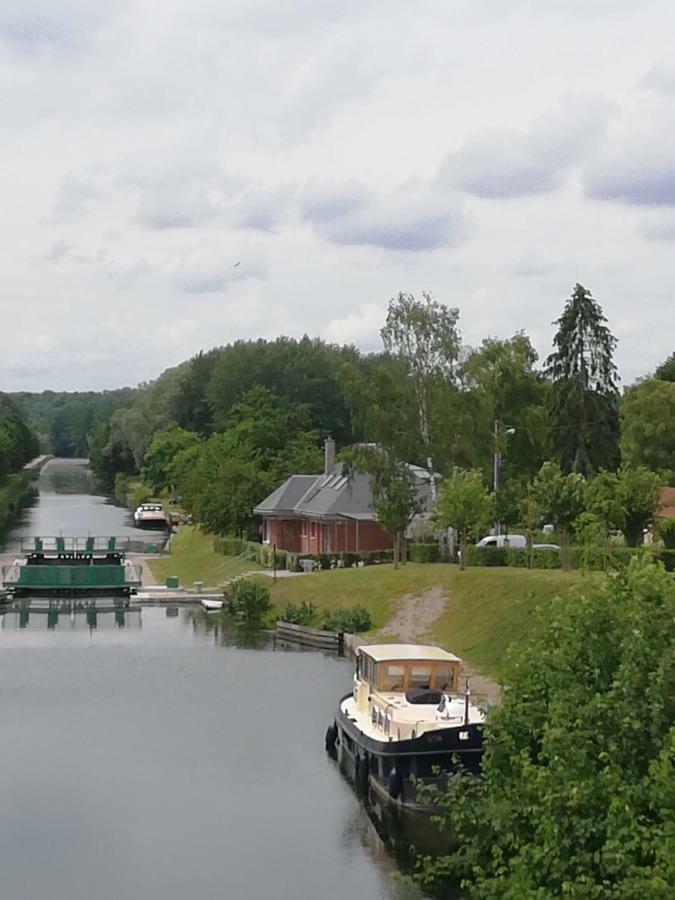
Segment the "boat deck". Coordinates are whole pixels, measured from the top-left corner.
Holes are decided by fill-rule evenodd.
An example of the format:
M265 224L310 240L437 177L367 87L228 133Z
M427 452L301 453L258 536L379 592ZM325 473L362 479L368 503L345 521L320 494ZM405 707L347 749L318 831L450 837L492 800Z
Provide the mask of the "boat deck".
M363 734L375 740L388 740L390 735L402 740L411 738L413 730L417 736L426 731L447 728L456 728L465 723L465 696L450 695L450 702L444 713L439 713L436 704L411 704L402 693L373 693L368 712L359 711L353 697L346 697L341 704L341 709L354 723ZM470 702L469 707L469 724L481 724L485 717L482 711ZM373 708L377 715L374 721Z

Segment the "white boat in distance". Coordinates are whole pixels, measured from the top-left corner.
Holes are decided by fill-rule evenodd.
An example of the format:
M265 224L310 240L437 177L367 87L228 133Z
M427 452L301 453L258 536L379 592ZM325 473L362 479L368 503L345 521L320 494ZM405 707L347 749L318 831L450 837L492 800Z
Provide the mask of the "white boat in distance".
M143 503L137 507L134 513L134 523L136 527L166 528L170 522L160 503Z
M224 599L220 599L202 598L201 603L202 607L207 611L218 611L223 609L224 603Z

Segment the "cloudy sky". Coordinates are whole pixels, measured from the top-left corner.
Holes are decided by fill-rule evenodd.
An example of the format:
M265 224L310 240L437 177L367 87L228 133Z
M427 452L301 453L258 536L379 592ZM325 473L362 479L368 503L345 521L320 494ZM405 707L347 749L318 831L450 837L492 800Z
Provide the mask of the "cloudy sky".
M593 290L620 342L617 359L624 384L651 370L675 347L675 7L670 0L267 0L4 0L0 6L0 184L2 189L0 390L111 388L148 379L199 350L245 337L310 334L375 350L388 300L399 291L429 292L459 310L464 343L526 330L543 356L549 352L554 320L577 280Z

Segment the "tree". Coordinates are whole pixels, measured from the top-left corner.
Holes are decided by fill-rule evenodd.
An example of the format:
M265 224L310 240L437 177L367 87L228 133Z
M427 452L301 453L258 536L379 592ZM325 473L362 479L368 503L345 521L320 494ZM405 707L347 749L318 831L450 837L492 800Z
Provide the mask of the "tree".
M310 421L307 408L282 402L273 392L258 386L250 390L231 411L225 432L213 434L206 440L182 450L176 456L169 470L185 506L206 530L220 534L232 533L256 535L252 510L260 500L293 472L320 472L322 461L315 431L306 429Z
M417 495L414 477L409 466L398 459L384 448L360 445L356 445L343 452L342 457L350 471L361 471L369 474L374 510L378 521L383 530L394 537L394 568L398 568L401 560L405 561L405 533L414 516L421 511L421 503Z
M542 613L533 638L521 639L510 654L504 678L508 688L500 705L489 712L482 777L467 776L451 779L440 799L441 828L453 850L451 854L422 861L422 885L448 897L451 882L463 881L462 895L474 900L531 900L558 897L629 900L640 897L658 900L672 897L675 886L675 846L673 838L675 731L675 653L675 582L660 568L644 558L635 560L614 578L590 579L565 598L552 600Z
M181 428L174 423L155 433L149 445L145 455L145 460L142 474L143 480L155 494L170 488L174 484L171 467L174 459L179 452L199 443L199 435Z
M621 450L623 462L631 466L643 466L661 474L664 483L675 485L675 382L654 378L642 381L628 389L621 403Z
M542 465L534 483L534 490L537 501L545 517L552 522L561 531L562 553L562 564L565 569L569 568L570 538L574 522L584 509L585 480L577 473L563 474L558 464L547 462Z
M540 505L533 484L529 480L525 493L521 498L518 508L525 528L526 534L528 558L528 568L533 568L534 564L534 553L533 544L534 532L540 520L541 512Z
M585 494L586 511L581 515L586 517L584 524L586 532L591 532L595 524L599 533L603 556L603 568L607 570L609 562L609 553L610 531L624 529L626 518L625 508L623 502L622 482L617 474L603 470L587 482Z
M619 460L618 445L619 436L617 374L612 357L617 341L605 324L606 320L599 305L582 285L577 284L560 317L555 323L558 327L554 340L555 351L546 359L546 373L553 383L551 411L554 444L562 470L591 474L601 468L612 470L616 468Z
M466 566L467 535L471 529L477 530L489 522L493 512L492 499L485 486L479 469L467 470L455 468L450 477L446 479L441 487L435 511L435 520L441 528L453 527L460 536L460 569L464 570Z
M662 483L661 478L655 473L642 466L622 466L619 472L619 492L624 511L624 523L623 528L627 545L635 547L641 545L643 540L644 531L653 525L659 506Z
M654 377L658 379L670 382L675 382L675 351L656 369Z
M528 337L522 331L505 340L486 338L480 347L471 351L461 366L460 373L466 402L471 405L470 422L463 421L462 425L470 427L472 447L477 454L472 464L481 466L487 479L491 476L494 447L494 422L501 422L504 428L514 429L508 440L508 451L504 455L503 472L500 481L506 487L511 477L533 477L549 454L546 404L549 385L535 368L538 357ZM498 520L504 521L503 517L498 513Z
M386 351L405 360L413 381L419 418L419 430L431 481L432 499L436 497L430 423L430 394L433 380L451 380L459 351L460 341L457 325L459 311L434 301L429 293L423 292L423 300L418 302L412 294L399 293L398 297L390 301L385 325L380 332Z

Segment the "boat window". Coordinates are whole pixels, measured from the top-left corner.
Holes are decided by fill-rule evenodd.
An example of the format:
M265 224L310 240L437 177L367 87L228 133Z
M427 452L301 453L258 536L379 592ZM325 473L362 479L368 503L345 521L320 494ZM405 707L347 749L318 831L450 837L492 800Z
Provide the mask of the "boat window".
M405 670L405 666L400 664L389 664L382 667L380 686L381 691L402 691L404 688Z
M430 687L432 670L430 665L412 665L409 672L408 685L409 690L422 687Z
M434 682L433 686L436 690L445 691L450 691L455 689L453 668L449 666L437 666L435 669Z

